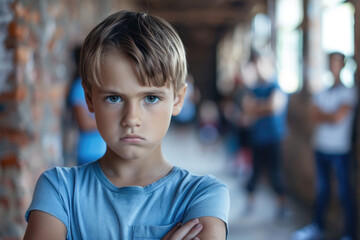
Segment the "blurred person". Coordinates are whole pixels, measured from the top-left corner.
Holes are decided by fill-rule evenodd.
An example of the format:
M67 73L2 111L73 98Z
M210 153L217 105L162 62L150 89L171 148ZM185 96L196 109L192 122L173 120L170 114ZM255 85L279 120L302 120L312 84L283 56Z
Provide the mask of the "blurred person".
M256 188L258 182L264 169L267 168L268 174L272 188L276 194L278 206L277 217L283 217L286 211L285 206L286 199L285 194L282 172L282 142L285 136L286 126L286 112L287 98L284 92L282 91L277 83L274 64L270 56L262 54L252 49L249 62L245 69L244 76L251 79L246 80L250 83L249 88L249 93L244 96L242 103L243 112L252 123L250 132L252 156L252 173L246 185L247 195L247 201L245 210L245 214L251 213L254 207L254 195Z
M354 117L354 109L357 98L355 88L348 88L341 83L340 73L345 64L345 55L339 52L333 52L328 55L330 72L332 73L334 80L333 86L313 96L313 105L311 111L311 118L315 124L314 143L314 150L316 169L316 189L313 218L313 222L297 231L293 235L292 240L324 239L326 226L325 219L331 195L331 169L335 173L339 189L338 193L343 206L344 226L344 231L342 240L355 240L356 228L356 212L353 188L350 181L350 173L352 121Z
M79 130L79 135L77 143L77 164L80 165L97 160L103 156L106 150L106 144L98 131L95 119L94 114L90 112L87 107L85 97L85 93L82 85L82 81L79 74L79 66L81 46L76 46L73 51L73 56L76 64L75 75L72 81L68 97L68 104L72 110Z
M186 78L187 88L183 107L179 115L173 117L172 120L175 125L182 126L187 126L192 124L195 123L197 114L197 105L200 99L200 94L199 90L194 84L194 80L193 75L189 73Z
M250 143L250 132L249 130L250 122L246 114L243 114L242 103L244 97L249 90L248 90L240 70L239 70L235 76L234 81L234 88L227 97L221 102L220 107L224 119L223 128L225 131L225 145L227 154L227 158L230 163L228 166L230 171L235 174L242 174L243 176L247 175L250 169L251 160Z
M207 100L203 101L200 105L199 110L199 120L198 135L201 142L202 143L206 145L210 145L213 144L218 140L220 132L219 131L220 124L219 123L220 119L220 115L219 111L218 106L213 100Z

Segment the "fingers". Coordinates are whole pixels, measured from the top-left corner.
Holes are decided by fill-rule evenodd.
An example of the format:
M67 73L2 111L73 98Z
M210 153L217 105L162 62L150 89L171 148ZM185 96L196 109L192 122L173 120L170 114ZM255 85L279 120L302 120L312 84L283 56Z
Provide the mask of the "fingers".
M203 228L202 224L199 223L195 225L190 231L183 239L184 240L199 240L198 236L197 238L196 236L201 232Z
M181 227L181 222L177 223L164 237L160 240L169 240L172 235Z
M192 239L202 230L202 226L203 225L199 224L199 219L196 218L189 221L183 225L172 234L169 240L184 240L182 239L188 240Z

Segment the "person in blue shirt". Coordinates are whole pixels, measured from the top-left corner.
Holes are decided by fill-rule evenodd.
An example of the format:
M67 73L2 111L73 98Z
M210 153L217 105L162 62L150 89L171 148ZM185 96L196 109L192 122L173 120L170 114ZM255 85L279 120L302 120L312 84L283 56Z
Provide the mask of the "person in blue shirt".
M285 135L286 127L286 112L287 98L284 92L279 87L275 78L275 68L271 56L252 50L247 74L253 77L249 87L249 93L244 96L242 105L244 114L252 121L250 132L251 144L253 163L253 167L251 175L247 183L246 188L248 194L247 207L246 211L251 211L253 207L254 197L254 193L259 179L260 179L262 170L267 168L269 175L271 185L277 196L278 206L278 216L281 217L285 215L285 193L283 184L281 166L282 144Z
M89 112L86 103L85 97L85 93L83 88L81 79L79 75L78 67L80 58L80 52L81 48L80 46L76 46L73 51L74 58L76 66L76 74L73 81L72 81L70 90L67 101L69 106L72 110L79 130L79 137L77 143L77 164L80 165L97 160L98 159L103 156L106 150L106 143L102 138L97 128L95 118L93 113Z
M48 170L41 175L37 183L31 204L25 215L28 224L24 239L162 239L167 240L190 239L225 239L227 234L227 223L229 208L229 193L226 185L212 176L198 176L170 164L162 153L162 141L169 127L171 117L180 113L186 91L185 79L187 72L187 66L184 48L180 38L170 24L160 18L143 13L120 11L111 15L95 27L86 38L82 47L80 68L87 104L90 111L94 113L98 129L107 145L106 155L94 162L69 168L59 167Z

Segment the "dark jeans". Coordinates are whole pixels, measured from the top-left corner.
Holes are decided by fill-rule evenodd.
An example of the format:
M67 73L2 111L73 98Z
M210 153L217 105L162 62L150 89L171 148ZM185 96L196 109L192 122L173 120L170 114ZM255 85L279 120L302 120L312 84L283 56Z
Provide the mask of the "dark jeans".
M345 223L344 227L345 235L351 235L355 240L356 212L353 189L350 180L350 155L348 154L335 155L316 152L315 154L317 179L315 208L314 211L314 219L321 229L325 229L325 214L329 204L331 193L331 182L330 173L331 167L334 171L338 182L340 199L343 206L344 212Z
M258 181L262 171L263 171L266 167L268 171L268 175L270 179L271 185L275 192L278 196L282 196L284 194L284 190L282 178L281 163L281 155L282 157L281 148L281 142L278 142L270 144L257 146L255 145L251 146L252 150L253 162L253 170L250 178L247 184L246 188L249 194L254 192Z

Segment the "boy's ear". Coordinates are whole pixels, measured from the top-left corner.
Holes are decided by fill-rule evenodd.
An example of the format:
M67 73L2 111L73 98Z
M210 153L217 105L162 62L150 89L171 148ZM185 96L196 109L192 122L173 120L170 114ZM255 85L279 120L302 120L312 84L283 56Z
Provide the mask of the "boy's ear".
M186 84L178 90L175 97L175 101L174 102L172 115L175 116L179 114L181 110L184 103L186 91L187 89L187 84Z
M91 92L90 94L88 87L87 89L83 83L82 84L85 94L85 98L87 105L88 108L91 113L95 112L94 111L93 102L92 104Z

